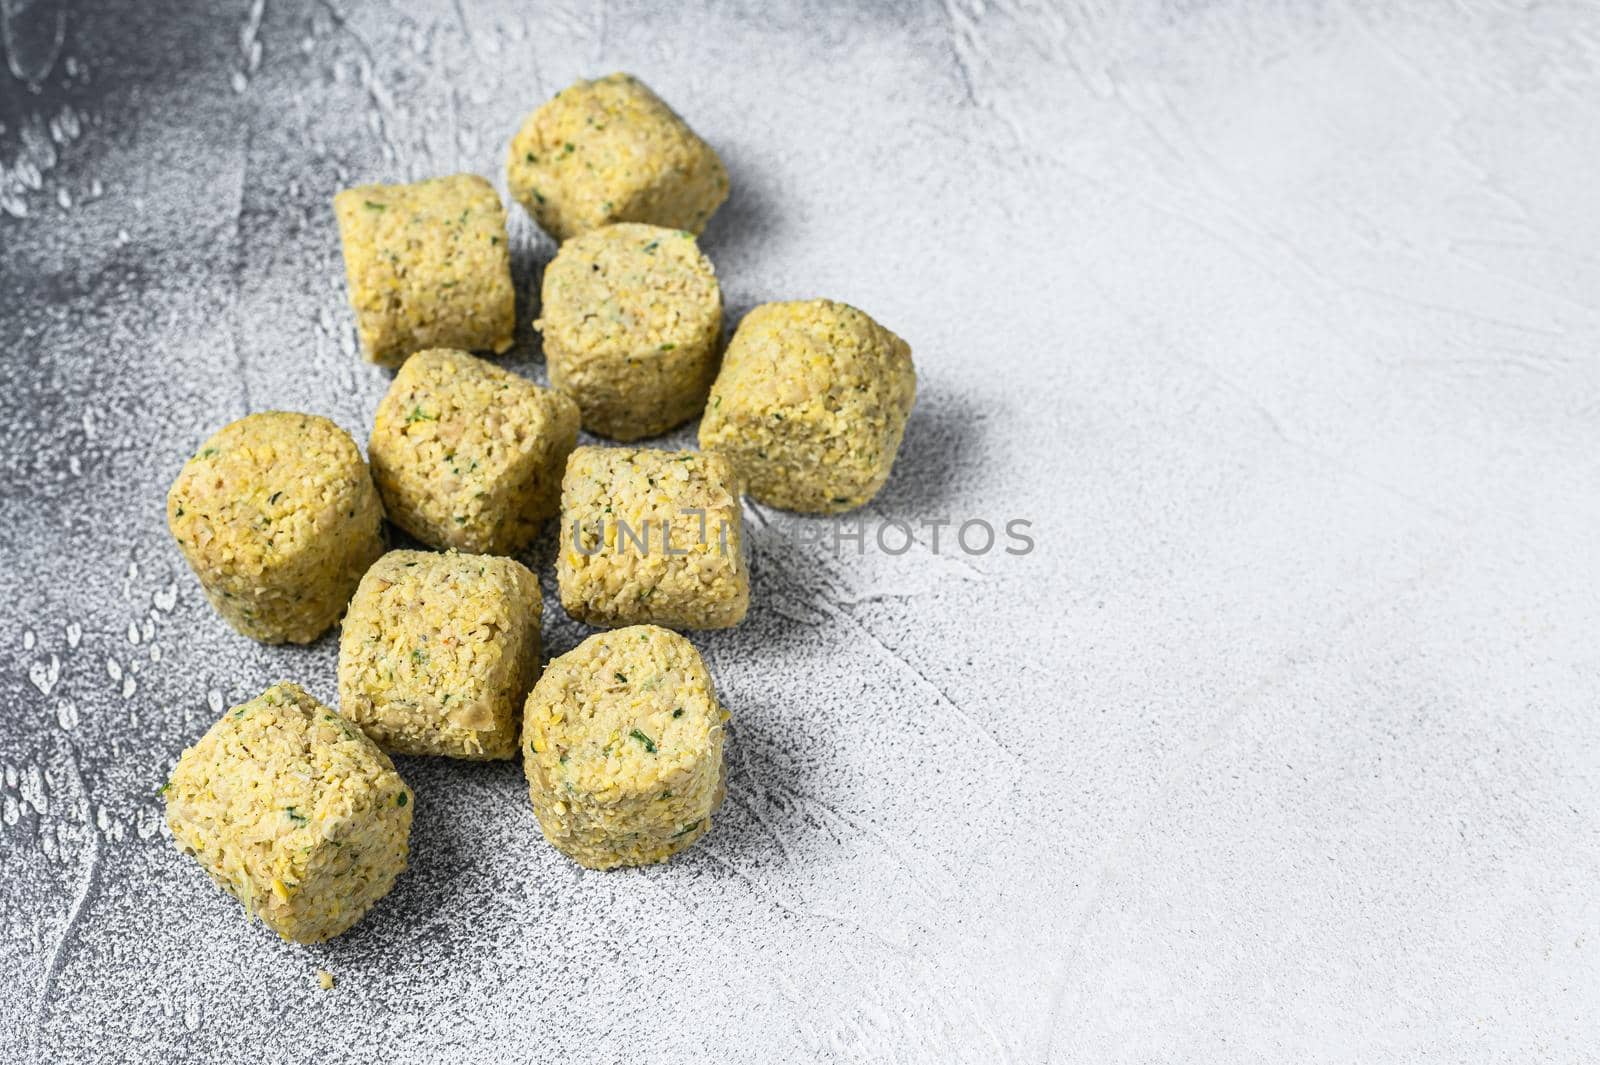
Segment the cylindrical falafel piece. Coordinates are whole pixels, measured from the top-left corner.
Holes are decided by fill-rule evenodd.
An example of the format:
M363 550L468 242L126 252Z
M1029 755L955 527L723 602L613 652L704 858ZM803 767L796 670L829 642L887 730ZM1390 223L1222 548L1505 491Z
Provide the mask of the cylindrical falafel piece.
M365 462L350 435L326 418L289 412L265 412L246 416L216 432L186 464L167 494L168 525L213 607L240 633L266 643L309 643L338 621L366 568L383 553L382 507Z
M595 635L551 662L528 698L524 716L524 762L534 810L546 839L577 863L596 870L661 862L698 840L710 829L712 815L724 797L723 745L728 714L719 703L700 655L684 637L654 626L637 626Z
M722 320L722 299L715 272L690 232L625 222L597 229L567 241L543 274L541 318L534 324L540 329L552 386L574 397L581 410L584 429L622 442L658 435L699 415L714 377Z
M745 481L749 495L763 503L795 511L833 514L856 508L871 500L887 480L915 399L916 382L909 344L857 309L828 299L759 305L742 320L728 346L699 429L700 447L729 454Z

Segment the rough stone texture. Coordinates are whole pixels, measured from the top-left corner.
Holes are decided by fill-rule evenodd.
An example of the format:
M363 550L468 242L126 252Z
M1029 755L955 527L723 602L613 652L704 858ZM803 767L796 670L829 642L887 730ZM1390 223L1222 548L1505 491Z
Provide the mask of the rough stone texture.
M569 1060L1222 1061L1585 1061L1600 1047L1600 549L1600 209L1594 195L1600 16L1590 5L1347 3L796 5L177 3L83 2L11 69L40 73L41 92L0 87L0 404L8 425L0 465L0 959L0 1059L44 1062ZM206 432L249 409L308 409L363 434L389 377L357 358L328 198L342 186L472 169L500 184L505 144L524 115L563 83L632 69L671 101L728 162L733 194L704 233L734 321L757 302L827 295L881 314L916 349L920 394L894 474L866 518L1030 518L1033 553L962 555L948 526L899 555L825 552L790 535L830 525L751 508L754 598L744 626L696 637L732 713L726 801L713 833L666 866L583 874L540 840L517 766L401 760L418 799L410 869L360 926L323 948L293 948L251 925L163 839L157 786L220 710L285 675L333 698L335 639L303 649L256 647L214 618L162 528L161 491ZM553 246L512 209L519 338L505 363L542 378L530 300ZM549 654L570 650L585 633L553 608L545 620ZM551 528L529 554L551 599Z

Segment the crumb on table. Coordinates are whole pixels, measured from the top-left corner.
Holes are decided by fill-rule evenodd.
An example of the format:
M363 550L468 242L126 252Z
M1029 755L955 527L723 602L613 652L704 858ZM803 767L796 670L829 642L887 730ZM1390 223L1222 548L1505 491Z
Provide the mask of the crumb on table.
M322 990L330 990L334 987L335 979L333 974L327 970L323 969L319 969L316 974L318 985Z

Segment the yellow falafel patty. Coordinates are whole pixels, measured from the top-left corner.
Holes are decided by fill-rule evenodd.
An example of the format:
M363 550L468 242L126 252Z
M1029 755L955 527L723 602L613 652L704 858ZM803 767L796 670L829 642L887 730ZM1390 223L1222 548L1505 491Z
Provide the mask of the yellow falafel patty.
M916 383L909 344L856 308L829 300L761 304L744 317L729 343L698 432L701 448L721 450L732 458L754 499L787 510L830 514L857 508L872 499L887 480L915 399Z
M363 352L370 362L396 367L412 352L439 347L505 352L514 341L515 316L505 209L491 185L478 175L460 174L398 185L365 185L341 191L333 199L340 232L348 287Z
M623 442L658 435L699 415L714 377L722 320L721 292L712 266L689 232L632 222L600 228L567 241L543 274L541 317L534 325L541 331L552 386L572 396L580 406L583 428Z
M388 553L370 568L359 586L342 627L338 670L340 711L388 751L410 755L440 755L468 759L505 759L515 755L520 709L539 669L542 603L538 581L526 567L510 558L401 550Z
M678 629L716 629L737 625L746 615L750 594L749 571L743 555L743 514L734 467L719 453L627 448L580 447L569 458L562 486L560 542L556 571L562 607L574 618L601 627L651 623Z
M721 158L665 103L633 75L616 73L594 81L580 80L558 93L529 116L511 142L507 170L509 191L557 242L614 222L644 222L699 234L715 210L727 199L729 183Z
M369 448L375 480L393 522L430 547L508 556L526 547L544 520L556 514L563 466L576 441L579 424L578 406L569 398L461 351L441 349L415 353L400 369L377 411Z
M355 726L290 682L280 682L253 699L227 711L196 744L184 751L163 791L168 825L179 848L196 859L215 883L244 904L248 917L257 918L287 941L319 943L348 929L388 892L406 864L413 809L411 792L384 753Z
M657 863L692 844L707 832L724 795L723 744L728 712L719 704L699 652L683 637L656 626L637 626L595 635L550 663L526 702L523 729L524 763L534 810L545 838L574 861L593 870Z
M239 633L265 643L310 643L338 620L366 568L383 553L382 507L365 463L352 437L326 418L290 412L262 412L234 421L211 436L183 468L167 494L168 526L212 606Z

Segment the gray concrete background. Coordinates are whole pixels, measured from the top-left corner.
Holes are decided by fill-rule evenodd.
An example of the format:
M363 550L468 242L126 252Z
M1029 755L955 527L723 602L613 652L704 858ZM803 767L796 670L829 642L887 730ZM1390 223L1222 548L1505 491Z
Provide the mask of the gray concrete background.
M57 1062L838 1061L1592 1061L1600 1059L1600 252L1600 10L1589 4L1311 2L630 5L87 2L56 8L6 0L10 72L0 82L0 911L0 1060ZM473 169L503 186L503 146L525 112L573 78L622 68L655 85L727 159L735 191L705 237L734 319L759 301L825 295L859 304L914 344L922 391L894 476L867 519L1030 519L1035 552L967 556L926 529L908 554L836 557L791 535L824 526L753 507L754 608L741 629L696 637L734 714L728 802L705 843L664 868L582 873L539 840L517 767L403 761L418 798L412 869L368 920L324 948L289 947L244 919L165 838L155 788L221 708L284 676L332 699L335 646L258 648L212 616L164 531L162 495L186 454L215 427L252 409L290 408L330 415L362 440L389 375L357 361L328 199L341 184ZM541 378L532 294L552 246L512 209L523 336L508 363ZM547 597L552 653L584 636ZM548 539L531 552L551 596Z

